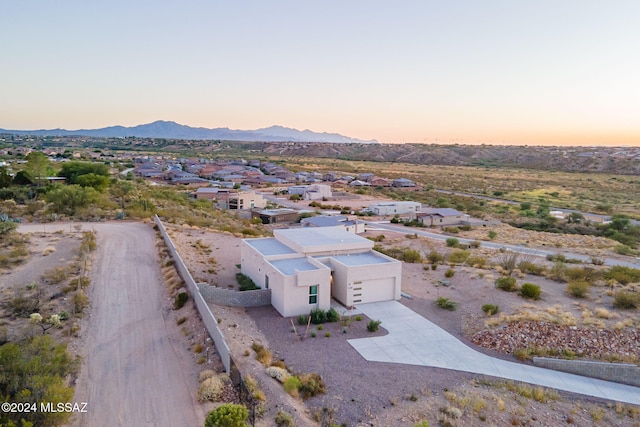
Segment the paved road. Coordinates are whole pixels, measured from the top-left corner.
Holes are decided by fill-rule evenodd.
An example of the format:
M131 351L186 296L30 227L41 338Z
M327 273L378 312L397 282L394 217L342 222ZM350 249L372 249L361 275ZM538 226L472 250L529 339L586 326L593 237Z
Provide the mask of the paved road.
M536 256L544 257L561 253L568 258L578 259L584 262L590 262L591 258L590 256L568 252L555 250L548 250L536 249L523 246L481 241L481 247L498 250L503 249L514 252ZM407 234L413 234L433 240L444 241L452 236L429 232L418 228L408 227L401 225L396 225L385 222L365 221L368 230L382 229ZM640 260L624 260L612 258L603 258L604 264L609 266L620 265L636 268L640 268ZM457 238L460 243L467 244L471 242L471 239Z
M203 423L204 415L194 401L197 383L186 375L191 361L180 360L174 348L180 341L172 342L166 331L163 309L164 288L158 264L154 233L150 226L140 223L121 222L111 223L83 224L85 230L96 229L98 238L98 248L91 271L91 293L92 305L91 316L86 332L85 358L74 396L74 402L88 402L88 412L75 420L74 425L86 427L119 426L197 426ZM44 228L48 233L58 228L69 232L69 225L47 224ZM21 231L27 231L31 227L36 231L43 231L42 225L20 225Z
M541 368L497 359L478 352L467 346L450 334L423 317L396 301L381 302L357 305L356 308L370 318L382 321L382 326L390 333L386 336L356 339L347 341L367 360L373 361L443 368L514 380L595 397L639 405L640 401L640 388Z

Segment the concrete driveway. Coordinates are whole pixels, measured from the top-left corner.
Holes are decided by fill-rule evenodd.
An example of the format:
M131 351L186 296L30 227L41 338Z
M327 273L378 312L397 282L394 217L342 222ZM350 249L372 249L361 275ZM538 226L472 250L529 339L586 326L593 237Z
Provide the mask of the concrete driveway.
M472 349L438 326L396 301L382 302L356 305L368 318L382 321L381 326L389 332L386 336L356 339L347 341L367 360L371 361L415 365L456 370L508 379L590 396L639 405L640 401L640 388L536 367L493 358Z

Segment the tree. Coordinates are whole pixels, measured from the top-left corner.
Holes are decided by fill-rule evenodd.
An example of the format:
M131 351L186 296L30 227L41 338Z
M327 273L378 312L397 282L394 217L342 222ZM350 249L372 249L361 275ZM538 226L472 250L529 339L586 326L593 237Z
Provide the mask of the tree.
M104 164L85 162L69 162L64 164L58 174L58 176L67 178L68 183L73 184L79 184L78 179L79 176L90 174L98 175L108 177L109 175L109 168Z
M572 212L572 213L568 215L567 220L568 223L573 223L577 224L581 223L584 219L584 216L580 213L576 212Z
M120 198L120 202L121 210L125 208L124 201L125 203L125 197L134 190L134 185L127 181L116 180L118 181L112 181L110 189L111 194L115 197Z
M27 164L25 169L33 179L37 182L41 182L43 178L47 176L49 171L51 167L48 157L44 154L40 152L31 152L26 156Z
M0 167L0 188L5 188L10 186L12 182L12 178L7 171L8 170L4 167Z
M104 192L109 186L110 182L109 178L107 176L99 175L93 173L90 173L77 176L75 183L83 187L91 187L100 192Z
M211 412L210 411L205 420L204 427L248 427L246 420L249 414L248 410L244 405L234 404L223 404Z
M56 213L66 213L72 215L76 213L77 209L88 206L89 204L97 201L99 197L99 193L91 187L82 187L78 185L67 185L63 186L56 186L45 195L47 202L52 203Z

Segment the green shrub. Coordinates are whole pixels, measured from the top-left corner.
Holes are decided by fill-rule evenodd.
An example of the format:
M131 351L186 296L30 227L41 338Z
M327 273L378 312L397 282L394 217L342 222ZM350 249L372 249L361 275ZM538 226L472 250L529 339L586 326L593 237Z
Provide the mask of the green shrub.
M435 271L437 269L438 265L436 264L431 264L431 270Z
M447 269L445 273L445 277L450 278L454 276L455 275L455 271L452 269Z
M174 310L176 310L180 309L185 305L189 298L189 296L187 292L180 292L175 297L173 306Z
M275 421L277 427L295 427L295 424L293 418L289 413L281 411L279 411L276 416L274 421Z
M239 272L235 276L237 281L240 286L240 291L243 291L259 289L255 284L253 280L249 277L244 274Z
M497 232L493 230L490 230L487 235L489 236L487 237L491 240L495 239L496 236L497 238Z
M476 249L480 247L481 246L481 242L477 240L475 240L470 242L469 241L469 246L472 248Z
M300 394L303 399L307 399L313 397L317 395L326 393L326 385L324 381L320 375L316 373L309 373L305 374L297 375L301 383L298 389Z
M455 311L457 309L457 305L458 305L456 302L452 301L448 298L443 297L439 297L436 301L436 305L441 308L444 309L451 311Z
M454 263L463 263L468 259L470 255L469 251L465 250L457 249L459 250L454 250L449 256L448 261Z
M499 277L495 282L495 286L499 289L509 292L512 292L517 290L517 283L515 278L510 276L506 277Z
M308 316L303 315L299 315L297 318L297 323L302 326L307 324L308 320Z
M489 316L498 313L499 309L499 306L491 304L484 304L482 307L482 311Z
M622 244L614 247L614 251L618 254L625 255L633 255L636 253L635 252L632 248L627 245Z
M379 320L370 320L367 325L367 330L370 332L374 332L378 331L381 321Z
M635 292L627 291L619 291L615 293L613 304L614 307L620 309L636 309L640 303L640 294Z
M565 289L566 293L574 297L579 298L584 298L588 296L590 290L590 286L589 282L582 280L570 280L567 284Z
M330 336L331 338L331 333L327 331L325 334L325 337L329 338Z
M546 257L547 260L553 262L557 262L566 263L567 260L565 255L561 254L548 254Z
M471 256L466 259L466 264L473 267L477 267L481 268L485 267L487 262L486 258L479 256Z
M249 413L248 409L243 405L226 403L209 412L205 420L205 427L248 427L247 420Z
M301 383L300 379L296 376L290 376L284 380L283 386L284 390L290 395L294 397L298 397L298 391L300 387Z
M402 260L405 262L410 263L415 263L420 262L422 258L420 254L421 253L414 249L407 249L403 252L402 256Z
M362 321L362 317L361 315L357 315L355 318L356 321Z
M324 323L327 319L327 314L325 310L319 309L314 309L310 311L311 323L315 324L319 324Z
M535 284L529 283L524 283L520 289L520 295L523 297L528 299L539 300L541 295L541 290L540 286Z
M524 260L517 263L517 267L521 272L536 275L542 275L545 269L544 266L535 263L531 261Z
M459 240L455 238L447 238L446 241L446 246L449 247L459 247Z
M623 285L640 281L640 269L633 268L624 266L612 266L608 271L604 273L604 278L608 280L615 280Z
M427 258L431 264L436 264L443 261L444 260L444 256L438 252L433 250L428 254Z
M330 308L326 313L326 321L329 322L336 322L339 320L340 316L338 312L333 308Z

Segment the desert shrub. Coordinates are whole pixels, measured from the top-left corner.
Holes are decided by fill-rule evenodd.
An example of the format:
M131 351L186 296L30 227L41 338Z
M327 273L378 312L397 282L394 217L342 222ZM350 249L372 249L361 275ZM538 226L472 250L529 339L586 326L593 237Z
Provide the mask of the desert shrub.
M244 274L239 272L235 276L237 281L239 285L240 291L243 291L259 289L255 284L252 279Z
M535 284L529 283L523 283L520 289L520 295L525 298L537 300L540 299L541 294L541 290L540 286Z
M548 272L547 276L549 279L561 282L566 282L566 272L567 268L565 264L561 262L555 262L551 268Z
M446 241L446 246L449 247L459 247L459 240L456 238L447 238Z
M339 320L340 316L338 312L333 308L330 308L326 313L326 318L327 322L336 322Z
M614 247L614 251L618 254L625 255L633 255L636 253L635 252L631 247L627 245L622 244Z
M463 263L468 259L470 255L469 251L465 250L457 249L459 250L454 250L449 256L448 261L454 263Z
M501 277L495 280L495 286L499 289L509 292L512 292L517 290L517 283L515 278L510 276L506 276L508 277Z
M566 263L567 259L565 255L561 254L557 253L559 254L548 254L546 257L547 260L553 262L559 262Z
M300 394L303 399L307 399L313 397L317 395L326 393L326 385L324 381L320 375L316 373L299 374L298 377L301 383L298 389Z
M604 265L604 260L600 259L601 258L592 257L590 261L593 265L600 266Z
M210 378L214 377L216 375L215 371L207 369L200 372L199 377L199 381L202 382L207 379Z
M613 306L619 309L636 309L640 303L640 295L639 293L624 290L616 292L614 297Z
M175 297L173 306L174 310L176 310L180 309L185 305L189 298L189 296L187 292L180 292Z
M325 337L329 338L330 336L331 338L331 333L330 332L326 332L325 335Z
M479 256L471 256L466 259L466 264L470 266L482 268L486 265L487 261L486 258Z
M212 401L213 402L219 401L222 396L225 386L230 382L229 377L225 374L214 375L214 374L204 379L201 384L198 390L197 395L200 402ZM201 376L206 373L208 371L202 371Z
M88 296L83 292L85 291L80 290L74 294L73 299L74 306L76 313L82 313L85 308L89 305L89 300Z
M300 325L306 325L308 321L308 316L303 315L299 315L297 318L297 323Z
M484 304L482 307L482 311L489 316L498 313L499 309L499 306L491 304Z
M497 259L497 263L502 269L510 274L516 267L518 263L519 254L514 252L507 251L499 255Z
M535 263L531 261L522 260L516 265L521 272L536 275L542 275L545 269L544 266Z
M46 271L42 277L50 284L56 284L60 283L64 281L69 277L70 273L69 269L64 266L59 266Z
M448 298L443 297L439 297L436 301L436 305L441 308L447 310L451 311L455 311L457 308L457 303L453 301Z
M296 376L288 376L283 383L283 387L285 391L286 392L293 397L298 397L298 393L301 383L300 379Z
M455 270L451 269L447 269L445 273L445 277L450 278L454 276L455 274Z
M570 280L567 284L565 289L566 293L573 297L580 298L584 298L588 296L590 290L590 286L589 282L582 280Z
M266 373L271 377L275 379L281 383L284 383L286 379L290 377L290 376L286 369L285 369L281 367L274 366L270 366L266 368Z
M488 238L491 240L495 239L497 236L497 232L493 230L490 230L487 234Z
M481 246L481 242L477 240L472 240L474 241L469 242L469 246L472 248L476 249L480 247Z
M256 358L259 362L265 366L270 366L272 361L272 353L263 346L255 342L252 344L252 348L256 354Z
M402 260L405 262L410 263L415 263L420 262L422 258L419 251L418 251L414 249L408 249L403 252L402 256Z
M427 258L431 264L436 264L443 261L444 260L444 256L440 253L436 251L432 250L428 255Z
M438 265L436 264L431 264L431 270L435 271L436 270Z
M295 424L293 418L289 413L281 411L279 411L276 416L274 420L276 424L277 427L295 427Z
M324 323L327 319L327 314L325 310L319 309L314 309L310 311L311 323L315 324L319 324Z
M608 280L615 280L620 283L624 285L640 281L640 269L633 268L624 266L614 266L604 273L604 278Z
M370 320L367 325L367 330L370 332L375 332L378 330L381 323L381 321L379 320Z
M205 420L204 427L248 427L247 420L249 413L248 409L243 405L237 404L225 403L218 407L214 410L210 411Z

